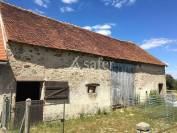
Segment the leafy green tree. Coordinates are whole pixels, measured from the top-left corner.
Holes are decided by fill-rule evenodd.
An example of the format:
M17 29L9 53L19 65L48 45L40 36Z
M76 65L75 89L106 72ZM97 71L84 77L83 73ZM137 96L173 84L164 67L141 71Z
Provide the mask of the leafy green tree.
M174 85L175 83L175 87L174 87L176 91L177 89L177 81L176 79Z
M171 75L167 74L166 77L166 81L167 89L170 90L177 90L177 80L174 79Z

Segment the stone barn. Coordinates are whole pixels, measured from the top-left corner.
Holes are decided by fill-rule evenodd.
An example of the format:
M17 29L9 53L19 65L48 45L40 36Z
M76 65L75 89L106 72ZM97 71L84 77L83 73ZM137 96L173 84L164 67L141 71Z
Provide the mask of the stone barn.
M129 98L138 96L142 101L151 90L155 90L162 95L166 92L165 67L165 64L148 53L133 43L119 40L83 29L79 27L66 23L57 21L5 3L0 3L0 112L2 109L2 99L4 94L12 97L13 110L15 108L17 103L26 99L29 98L36 100L42 101L44 105L42 111L42 120L54 119L60 116L63 110L63 103L66 102L66 117L75 117L82 113L89 114L93 114L99 109L109 109L112 107L120 105L128 105ZM49 106L44 106L48 104L52 104Z

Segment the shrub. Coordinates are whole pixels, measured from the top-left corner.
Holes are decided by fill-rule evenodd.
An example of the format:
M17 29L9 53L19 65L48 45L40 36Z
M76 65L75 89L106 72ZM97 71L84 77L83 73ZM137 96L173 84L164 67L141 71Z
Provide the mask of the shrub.
M106 115L108 114L106 110L106 109L101 110L100 107L97 111L97 115L103 115L101 114Z
M85 115L84 113L80 113L79 115L81 120L82 119L86 116Z
M98 109L96 114L99 115L101 115L101 109L100 108Z
M156 104L161 104L163 100L160 96L158 92L159 91L153 90L151 90L149 94L149 101L148 99L149 103L149 104L153 104L158 105Z

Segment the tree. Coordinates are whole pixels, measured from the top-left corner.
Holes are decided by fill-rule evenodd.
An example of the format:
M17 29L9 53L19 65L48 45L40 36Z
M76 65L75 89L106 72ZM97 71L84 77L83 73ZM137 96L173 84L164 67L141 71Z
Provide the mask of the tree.
M176 91L177 89L177 81L176 79L174 85L175 83L175 87L174 87Z
M174 79L171 75L167 74L166 77L166 81L167 89L170 90L177 90L177 80Z

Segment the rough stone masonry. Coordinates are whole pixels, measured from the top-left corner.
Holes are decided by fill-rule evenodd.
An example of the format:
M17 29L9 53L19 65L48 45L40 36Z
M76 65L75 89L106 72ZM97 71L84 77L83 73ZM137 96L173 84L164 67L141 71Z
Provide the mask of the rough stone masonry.
M9 64L11 68L3 66L0 70L0 79L4 81L0 88L4 88L8 95L9 91L8 91L10 87L15 98L16 84L14 78L17 81L68 81L69 85L69 104L66 104L66 117L76 117L83 113L86 114L91 114L95 113L99 109L105 109L109 110L111 106L111 70L98 68L99 69L92 68L88 68L83 65L84 60L96 62L99 58L99 56L74 52L70 52L59 50L51 49L28 45L16 44L9 44L7 51L9 59ZM161 83L163 84L163 94L166 90L165 82L164 67L154 65L142 64L136 64L136 67L134 77L134 83L135 93L140 96L141 100L145 99L147 93L148 93L152 90L158 90L158 84ZM57 105L45 106L44 109L44 120L55 119L61 117L63 109L62 103ZM96 88L96 95L88 95L86 84L89 83L98 83L101 85ZM70 67L73 62L79 55L79 60L80 68ZM41 86L41 100L45 100L45 86ZM2 89L0 94L6 94ZM45 101L45 104L49 103L54 101ZM11 82L11 85L7 84ZM3 95L1 95L2 100Z

